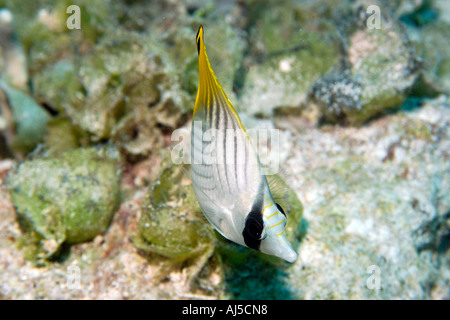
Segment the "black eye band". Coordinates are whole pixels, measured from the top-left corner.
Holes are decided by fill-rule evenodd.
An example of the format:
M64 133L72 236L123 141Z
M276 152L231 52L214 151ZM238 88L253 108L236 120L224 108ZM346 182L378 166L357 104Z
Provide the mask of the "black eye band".
M264 227L264 224L261 213L256 211L251 211L247 217L245 222L245 226L243 232L244 241L247 246L254 249L259 250L260 245Z

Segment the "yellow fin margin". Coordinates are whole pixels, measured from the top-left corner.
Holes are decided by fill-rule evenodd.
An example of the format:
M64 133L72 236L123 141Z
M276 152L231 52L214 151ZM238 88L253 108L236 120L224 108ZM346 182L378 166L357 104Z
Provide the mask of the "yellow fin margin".
M197 33L196 40L198 54L199 70L199 81L197 94L193 114L195 115L197 111L203 107L210 108L214 99L218 99L223 98L227 106L236 118L242 130L246 131L236 111L232 105L216 76L212 68L209 60L204 42L204 35L203 26L201 25Z

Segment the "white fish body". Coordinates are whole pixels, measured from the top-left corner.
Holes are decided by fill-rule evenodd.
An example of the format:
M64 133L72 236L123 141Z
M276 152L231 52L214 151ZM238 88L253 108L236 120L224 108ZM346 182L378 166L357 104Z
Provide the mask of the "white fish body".
M281 207L274 201L266 178L260 166L259 159L241 122L236 112L217 79L210 65L203 40L203 29L201 25L197 35L197 45L199 57L199 86L194 111L191 139L191 176L195 194L205 216L218 232L228 239L237 243L260 251L264 253L277 256L290 262L296 261L297 255L288 240L285 233L286 217Z

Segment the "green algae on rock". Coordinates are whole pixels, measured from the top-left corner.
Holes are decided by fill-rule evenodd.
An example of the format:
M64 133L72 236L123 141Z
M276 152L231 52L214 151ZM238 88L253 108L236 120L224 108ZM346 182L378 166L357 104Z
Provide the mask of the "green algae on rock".
M47 67L42 70L33 77L33 94L37 101L48 105L58 113L63 113L74 105L82 105L84 102L84 90L75 63L70 59L63 59Z
M353 77L361 79L363 88L361 95L360 101L363 107L354 114L348 114L350 122L355 123L361 123L377 113L384 110L401 105L406 99L408 94L408 90L413 86L418 74L418 64L412 47L398 25L393 24L392 29L384 30L377 30L378 32L370 32L370 30L358 31L350 38L349 59L352 66L351 73Z
M44 68L51 66L63 57L72 56L77 56L81 53L85 52L108 31L116 32L117 21L115 3L109 4L103 1L82 0L75 2L81 12L80 29L69 29L66 25L69 14L66 9L75 3L69 0L54 1L44 0L34 1L31 6L12 0L0 0L0 7L4 6L13 12L16 22L15 27L18 39L24 47L27 57L31 77L38 73Z
M415 48L418 53L424 61L423 76L421 86L417 91L417 95L430 95L430 93L441 93L450 94L450 45L447 39L450 37L450 23L441 22L443 23L435 22L424 26L416 30L411 27L407 28L408 33Z
M287 1L284 6L278 6L270 10L264 10L256 17L250 33L250 52L256 57L255 62L249 65L241 93L240 105L249 114L254 115L271 116L275 109L281 107L298 107L306 102L309 89L316 79L322 76L338 62L340 46L339 35L334 24L319 17L312 21L309 16L317 15L316 8L304 8Z
M61 153L75 149L80 147L89 145L89 138L86 132L82 130L71 122L69 118L65 117L57 117L51 119L47 124L47 130L44 139L45 146L49 155L57 155Z
M404 7L405 10L400 11L400 19L404 24L407 33L417 53L423 60L423 72L421 80L419 84L415 86L413 94L416 96L435 97L440 93L450 94L450 45L448 40L450 36L450 13L446 1L436 0L434 1L421 1Z
M117 151L109 147L78 148L64 153L56 157L43 156L22 162L8 177L7 184L24 235L21 241L27 258L37 263L42 263L57 254L63 243L73 244L90 240L107 229L120 200L120 187L119 180L120 174L117 166L118 158Z
M212 228L203 216L188 178L183 171L181 166L171 164L163 168L156 182L151 185L142 204L141 216L139 221L138 232L134 240L135 246L147 254L155 253L167 258L175 264L191 260L188 273L192 276L197 275L214 251L214 233Z
M28 21L17 27L18 38L24 46L30 65L30 82L34 98L40 103L48 106L61 116L70 118L73 124L88 133L93 143L110 138L129 160L136 162L162 146L164 133L181 125L191 111L198 74L194 65L196 53L192 38L196 27L190 27L200 19L182 14L183 4L169 4L178 14L170 11L166 6L124 3L112 3L108 5L97 1L79 1L78 5L82 11L81 30L68 30L65 25L68 14L64 11L70 3L65 0L54 6L47 1L39 1L33 6L22 11L14 1L4 1L19 21ZM214 25L214 37L219 38L217 50L224 67L232 77L242 58L244 43L236 30L223 21ZM166 18L174 21L169 26L163 22ZM126 19L140 20L129 24ZM133 31L133 25L139 28L140 32ZM161 17L160 11L169 16Z
M339 66L313 84L309 94L310 102L319 108L321 114L328 122L355 125L360 125L374 116L384 111L400 106L405 101L419 74L420 64L412 46L398 21L392 18L389 23L383 19L382 29L369 29L362 20L355 23L361 25L348 37L348 48Z
M154 39L148 35L129 32L120 29L113 35L108 33L93 47L91 52L78 58L62 59L55 64L44 69L32 79L37 99L50 106L64 116L69 117L74 124L90 135L91 140L95 142L104 139L111 139L122 152L133 160L141 158L162 145L162 132L164 128L175 129L184 121L190 101L187 94L182 90L179 72L171 59L166 57L159 38Z

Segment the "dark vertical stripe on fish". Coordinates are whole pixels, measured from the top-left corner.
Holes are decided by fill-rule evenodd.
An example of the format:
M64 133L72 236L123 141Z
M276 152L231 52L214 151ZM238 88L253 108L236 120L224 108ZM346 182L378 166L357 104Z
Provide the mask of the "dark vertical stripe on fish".
M242 233L244 240L245 244L250 248L254 249L259 250L261 242L261 238L264 226L263 218L261 210L262 210L262 203L263 205L262 197L258 197L254 203L249 214L247 216L244 229Z

